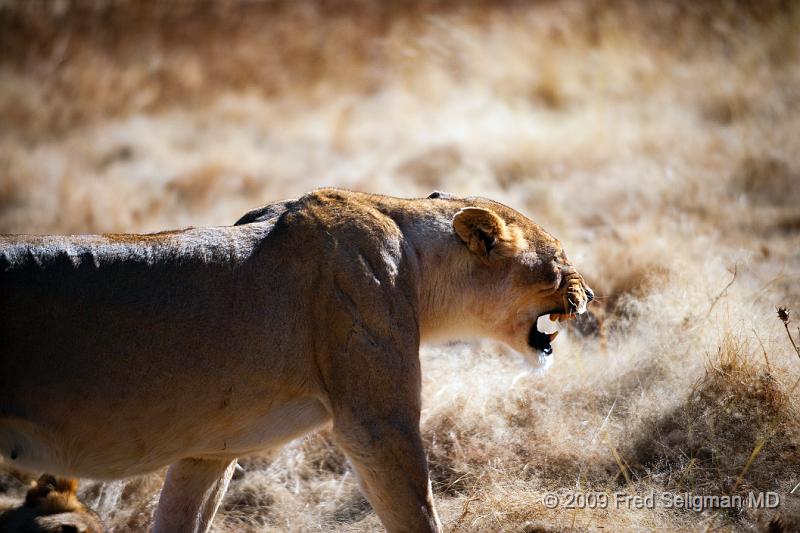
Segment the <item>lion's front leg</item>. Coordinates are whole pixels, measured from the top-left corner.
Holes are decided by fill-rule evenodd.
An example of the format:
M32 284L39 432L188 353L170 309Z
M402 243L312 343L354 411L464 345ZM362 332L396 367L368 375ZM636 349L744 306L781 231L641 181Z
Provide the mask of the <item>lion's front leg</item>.
M337 442L341 446L356 469L361 488L385 527L390 533L401 532L440 532L441 526L433 502L426 458L418 427L418 418L414 421L395 416L374 419L358 416L342 415L334 424L334 432Z
M384 339L365 330L353 332L348 338L346 352L323 368L333 419L334 436L354 466L364 493L388 532L439 532L441 526L433 504L426 457L419 429L421 401L418 344L406 346L394 339Z
M235 460L217 460L183 459L169 468L160 496L153 529L153 533L203 533L207 531L226 490L236 464Z

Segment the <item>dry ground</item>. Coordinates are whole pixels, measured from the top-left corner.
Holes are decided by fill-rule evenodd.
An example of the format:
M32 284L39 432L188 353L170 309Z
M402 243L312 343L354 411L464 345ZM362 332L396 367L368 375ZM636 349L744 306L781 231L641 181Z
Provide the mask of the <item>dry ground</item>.
M251 207L327 185L406 196L422 196L435 189L491 197L518 208L556 235L599 295L593 315L557 339L555 365L544 375L529 374L516 356L487 343L424 347L424 428L439 509L448 531L536 531L749 530L765 526L775 512L752 509L547 509L541 502L545 492L744 494L751 490L780 492L782 520L789 523L800 496L787 494L800 482L800 362L774 309L781 304L800 311L800 6L790 2L486 2L92 2L0 2L0 233L150 231L182 226L230 224ZM214 525L215 531L375 531L380 525L362 497L346 462L324 431L268 456L242 459L247 474L233 483ZM162 472L113 483L83 482L82 497L117 531L140 531L152 517ZM7 499L21 496L26 478L5 474L0 489ZM788 324L796 340L798 319Z

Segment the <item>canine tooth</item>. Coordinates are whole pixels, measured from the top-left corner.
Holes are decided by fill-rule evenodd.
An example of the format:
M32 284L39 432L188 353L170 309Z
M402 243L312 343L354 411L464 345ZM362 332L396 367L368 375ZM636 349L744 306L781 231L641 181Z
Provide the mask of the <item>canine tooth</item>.
M556 331L548 335L550 342L552 342L558 335L559 331Z
M556 313L552 313L549 315L549 319L554 322L559 321L560 319L560 314Z
M542 315L537 319L536 326L537 331L546 335L558 329L558 323L549 318L547 315Z

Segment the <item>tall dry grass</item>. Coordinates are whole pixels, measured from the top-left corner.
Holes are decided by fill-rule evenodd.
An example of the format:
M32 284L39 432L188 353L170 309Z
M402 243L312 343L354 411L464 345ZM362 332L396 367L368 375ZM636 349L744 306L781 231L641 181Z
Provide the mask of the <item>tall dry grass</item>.
M5 2L0 5L0 220L2 232L148 231L188 225L230 224L252 206L327 185L400 195L424 195L434 189L491 197L522 210L560 238L599 296L592 314L558 338L555 365L544 375L529 374L516 356L488 343L424 347L424 431L438 507L451 531L730 530L794 526L800 496L788 494L800 480L799 361L774 310L779 304L800 310L800 65L800 9L794 3L484 2L80 2ZM214 527L216 531L375 531L380 525L359 491L347 462L324 431L269 454L241 460L246 474L233 482ZM743 494L751 490L781 493L780 511L751 509L548 509L541 503L544 492ZM84 482L82 496L117 531L138 531L150 524L162 473L111 483ZM25 477L6 475L0 481L6 500L21 496Z

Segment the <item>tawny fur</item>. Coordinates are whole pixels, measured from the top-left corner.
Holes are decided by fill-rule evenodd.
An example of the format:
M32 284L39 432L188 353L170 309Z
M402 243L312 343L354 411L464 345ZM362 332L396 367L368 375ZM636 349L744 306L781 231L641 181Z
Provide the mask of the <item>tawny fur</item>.
M45 514L83 510L83 506L77 498L77 490L78 484L77 479L58 477L43 473L26 495L25 506L36 508Z
M540 355L527 343L530 330L539 315L583 313L591 293L565 256L558 241L520 213L488 199L445 196L410 200L324 188L294 200L274 203L248 213L235 226L184 230L148 235L0 236L0 335L3 339L0 378L0 453L18 467L80 477L119 478L171 465L156 515L155 531L207 531L239 456L273 448L332 421L334 436L353 464L365 494L389 531L440 531L432 496L420 430L420 339L486 336L498 339L537 362Z
M105 529L98 516L79 501L77 495L77 479L59 477L44 473L27 492L23 505L0 513L0 531L5 532L30 533L61 533L65 531L73 531L83 533L102 533Z

